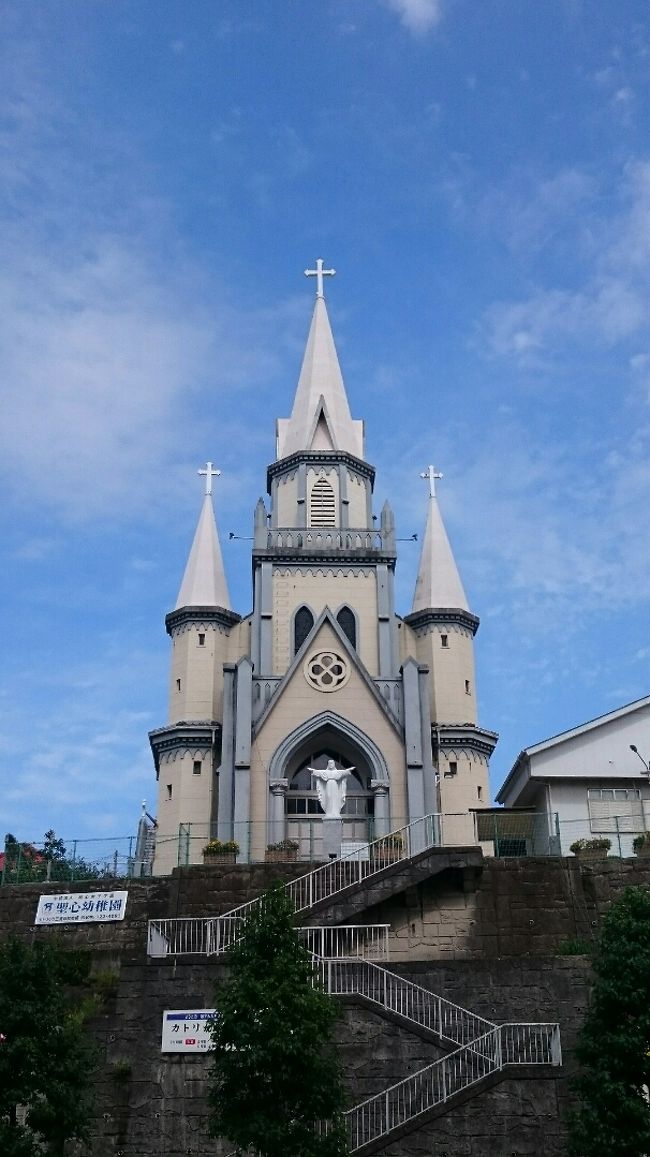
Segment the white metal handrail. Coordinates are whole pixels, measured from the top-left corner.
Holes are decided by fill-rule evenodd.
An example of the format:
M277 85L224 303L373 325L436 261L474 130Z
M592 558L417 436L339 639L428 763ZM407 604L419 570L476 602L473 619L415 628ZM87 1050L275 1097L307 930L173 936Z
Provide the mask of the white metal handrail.
M495 1024L448 1000L419 986L388 970L368 961L327 959L317 961L319 977L326 991L333 995L360 995L383 1008L433 1032L440 1037L457 1045L465 1045L496 1028Z
M180 955L220 955L238 941L245 919L239 915L218 917L199 917L149 920L147 955L157 958ZM389 955L389 924L374 924L370 925L344 925L329 927L301 927L296 929L297 935L311 953L318 957L387 960Z
M533 1063L551 1065L561 1065L558 1024L510 1024L498 1027L356 1106L345 1114L351 1152L387 1134L428 1110L445 1103L453 1096L480 1082L506 1065ZM505 1056L504 1043L509 1044L509 1054ZM531 1062L530 1055L538 1058Z
M562 1058L559 1025L555 1023L506 1023L499 1026L503 1064L549 1065L558 1066L562 1065Z
M405 860L418 853L440 845L440 835L439 816L433 814L422 817L395 831L359 847L347 854L330 861L287 883L285 889L293 903L296 914L304 911L377 874L398 862ZM245 917L262 903L263 897L256 898L231 910L224 915Z

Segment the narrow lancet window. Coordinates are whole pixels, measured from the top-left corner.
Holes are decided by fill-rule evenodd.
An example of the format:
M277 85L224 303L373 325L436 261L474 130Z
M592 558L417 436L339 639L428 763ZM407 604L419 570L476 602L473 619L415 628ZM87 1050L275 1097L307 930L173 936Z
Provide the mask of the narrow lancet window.
M337 622L353 647L356 649L356 622L354 614L348 606L343 606L337 615Z
M294 655L298 651L309 634L314 624L314 618L312 613L309 608L302 606L296 613L294 620Z

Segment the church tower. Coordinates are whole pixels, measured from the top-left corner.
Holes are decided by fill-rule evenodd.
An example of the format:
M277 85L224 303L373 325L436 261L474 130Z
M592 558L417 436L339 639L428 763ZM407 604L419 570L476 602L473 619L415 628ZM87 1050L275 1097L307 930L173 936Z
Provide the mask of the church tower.
M480 620L471 613L438 506L435 484L443 476L430 466L422 475L429 483L429 499L425 531L411 612L404 621L414 639L418 661L429 669L433 758L438 770L438 799L442 822L442 840L446 844L465 843L468 837L467 814L489 803L489 759L497 740L496 735L477 726L476 690L473 641Z
M181 834L181 862L199 861L202 844L212 835L238 842L240 861L263 859L266 846L286 838L297 841L301 859L323 858L322 814L311 772L333 759L338 766L352 767L342 819L344 850L420 818L447 812L440 837L447 843L475 842L471 809L489 804L487 761L497 737L476 727L472 639L479 621L470 613L437 506L433 484L412 614L401 620L394 608L396 543L393 513L385 501L378 518L373 512L374 468L365 458L363 422L352 417L324 298L324 279L335 274L320 261L306 275L317 279L314 310L290 417L277 420L276 457L267 470L267 502L260 497L254 512L252 613L243 619L231 610L210 495L213 471L208 463L204 504L175 610L165 620L173 642L169 725L150 736L160 780L156 872L173 867L164 849Z

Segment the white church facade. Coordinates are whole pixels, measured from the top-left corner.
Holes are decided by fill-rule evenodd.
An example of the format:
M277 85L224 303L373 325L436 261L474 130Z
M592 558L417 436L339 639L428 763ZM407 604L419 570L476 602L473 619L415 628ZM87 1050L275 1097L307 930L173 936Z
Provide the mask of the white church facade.
M165 619L172 646L168 723L150 734L158 783L155 873L167 873L179 862L200 862L203 844L212 836L238 842L240 862L263 859L267 845L287 838L298 842L300 859L323 859L323 813L311 768L351 767L342 817L344 843L367 841L427 815L436 816L441 843L475 843L473 811L489 804L488 764L497 736L477 724L473 639L480 621L470 610L440 514L431 468L428 512L411 612L402 617L395 610L394 587L397 547L393 512L386 501L377 519L373 512L375 470L366 457L363 422L352 418L323 294L324 271L320 259L316 271L316 301L290 418L277 421L276 456L267 471L267 500L260 498L254 512L252 612L246 614L231 607L213 505L211 463L205 468L206 493L175 609Z

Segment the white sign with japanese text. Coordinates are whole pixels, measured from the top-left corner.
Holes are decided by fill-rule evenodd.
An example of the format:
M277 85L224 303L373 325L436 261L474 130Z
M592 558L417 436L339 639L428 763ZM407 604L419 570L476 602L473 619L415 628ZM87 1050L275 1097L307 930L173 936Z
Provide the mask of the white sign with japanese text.
M35 925L87 922L121 921L125 916L128 895L127 891L103 892L70 893L40 896L35 921Z
M212 1049L212 1042L209 1031L209 1023L216 1015L215 1010L205 1009L191 1011L164 1011L163 1016L162 1041L161 1052L203 1052Z

